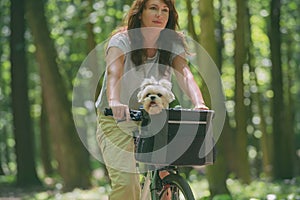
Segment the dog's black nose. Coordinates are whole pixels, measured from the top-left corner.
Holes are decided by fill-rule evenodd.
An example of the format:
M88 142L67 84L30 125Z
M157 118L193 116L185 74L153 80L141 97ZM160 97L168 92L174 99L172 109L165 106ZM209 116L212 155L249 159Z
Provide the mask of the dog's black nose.
M150 97L151 100L155 100L156 97L154 96L150 96Z

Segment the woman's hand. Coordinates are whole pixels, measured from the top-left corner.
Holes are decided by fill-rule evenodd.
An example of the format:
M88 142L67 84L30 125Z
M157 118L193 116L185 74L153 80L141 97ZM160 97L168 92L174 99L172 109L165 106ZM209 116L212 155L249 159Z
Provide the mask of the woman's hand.
M109 103L109 105L112 110L113 116L116 121L117 119L117 121L126 119L126 121L129 121L130 120L130 116L129 109L127 105L123 104L118 101L111 100Z
M202 104L196 105L194 108L194 110L209 110L209 109L203 102Z

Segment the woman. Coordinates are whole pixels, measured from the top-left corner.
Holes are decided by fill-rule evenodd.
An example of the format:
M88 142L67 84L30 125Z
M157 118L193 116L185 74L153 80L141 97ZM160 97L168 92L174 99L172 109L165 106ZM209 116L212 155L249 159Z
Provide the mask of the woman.
M111 181L112 189L110 196L110 200L116 200L125 199L136 200L140 199L140 193L139 178L136 172L136 164L134 156L134 146L132 137L133 123L129 121L129 107L137 109L140 105L137 101L136 94L143 79L153 76L158 79L165 78L171 80L171 72L174 71L178 82L183 91L190 97L195 109L207 109L204 102L202 95L190 71L185 58L186 50L182 37L174 31L178 26L178 15L174 4L174 0L136 0L133 3L127 17L127 28L121 28L117 33L113 35L109 41L106 52L106 58L107 66L104 83L103 87L96 104L100 112L99 117L98 140L108 172ZM102 116L101 112L106 107L110 107L113 112L113 117ZM116 121L128 119L126 125L121 127Z

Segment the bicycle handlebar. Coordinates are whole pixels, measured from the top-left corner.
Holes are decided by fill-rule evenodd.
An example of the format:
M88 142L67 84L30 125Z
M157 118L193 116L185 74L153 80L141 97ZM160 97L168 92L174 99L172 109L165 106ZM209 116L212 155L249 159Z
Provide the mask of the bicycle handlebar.
M141 121L145 119L148 119L148 115L141 110L139 110L129 109L129 112L131 120L136 121ZM113 116L113 113L111 108L105 108L104 112L103 112L105 116ZM175 109L171 108L170 111L174 110L175 111L190 111L192 110L179 109ZM173 113L172 118L176 118L180 119L180 115L179 117L178 113ZM211 112L215 112L212 110L203 110L199 112L203 112L206 113ZM200 119L205 120L206 120L206 115L200 115L203 117ZM200 111L196 111L194 112L198 112ZM123 121L125 120L120 120Z
M130 114L130 118L134 121L142 121L143 118L142 111L138 110L134 110L130 109L129 112ZM113 113L111 108L105 108L104 113L105 116L113 116Z

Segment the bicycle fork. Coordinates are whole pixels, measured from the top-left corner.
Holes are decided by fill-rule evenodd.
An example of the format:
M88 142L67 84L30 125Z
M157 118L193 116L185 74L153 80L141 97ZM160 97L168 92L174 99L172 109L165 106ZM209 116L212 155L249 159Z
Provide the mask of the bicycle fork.
M170 185L164 185L159 173L159 170L157 170L151 173L152 177L150 187L151 196L152 200L160 200L161 196L161 191L162 193L163 189L168 189L164 187L168 187ZM170 198L164 197L161 199L168 199ZM167 195L166 193L165 195ZM171 195L170 193L169 195Z

